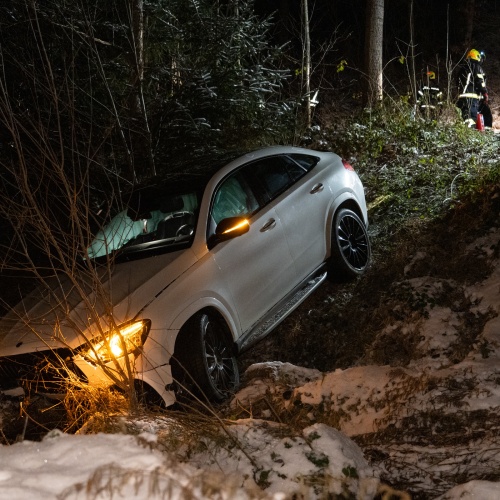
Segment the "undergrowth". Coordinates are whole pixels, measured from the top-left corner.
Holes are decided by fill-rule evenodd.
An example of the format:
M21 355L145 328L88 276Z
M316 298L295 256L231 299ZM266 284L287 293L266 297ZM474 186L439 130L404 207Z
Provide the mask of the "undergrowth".
M491 185L500 182L499 138L490 131L483 133L465 127L463 123L448 113L431 120L421 116L410 106L402 103L362 112L349 122L310 130L311 147L334 151L351 162L363 181L370 210L370 223L376 226L379 236L388 236L397 231L407 221L412 219L431 220L443 214L451 207L465 199L477 196Z

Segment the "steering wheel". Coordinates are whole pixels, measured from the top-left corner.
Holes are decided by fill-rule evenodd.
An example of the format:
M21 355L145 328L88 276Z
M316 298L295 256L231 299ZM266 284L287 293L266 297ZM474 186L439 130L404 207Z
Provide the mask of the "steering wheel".
M188 236L192 235L195 227L191 224L186 223L181 225L176 231L176 237L181 236ZM180 218L185 217L194 217L194 213L190 211L181 211L170 214L163 220L166 221L172 219Z
M178 230L176 232L176 237L181 236L190 236L193 234L194 230L194 226L190 224L185 224L181 226L180 226Z

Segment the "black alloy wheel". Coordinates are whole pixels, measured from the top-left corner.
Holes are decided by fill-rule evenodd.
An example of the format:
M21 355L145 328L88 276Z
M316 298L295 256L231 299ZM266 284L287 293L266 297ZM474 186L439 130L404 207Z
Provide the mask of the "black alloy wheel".
M335 215L333 224L332 245L332 256L330 266L330 274L333 280L338 281L350 281L365 273L370 261L371 255L371 250L369 238L365 224L355 212L346 208L342 208Z
M178 386L178 392L189 399L196 398L203 398L216 403L223 401L235 392L239 384L239 373L236 358L232 348L231 336L223 320L214 313L201 311L192 317L181 330L176 344L174 357L177 361L173 363L172 370Z

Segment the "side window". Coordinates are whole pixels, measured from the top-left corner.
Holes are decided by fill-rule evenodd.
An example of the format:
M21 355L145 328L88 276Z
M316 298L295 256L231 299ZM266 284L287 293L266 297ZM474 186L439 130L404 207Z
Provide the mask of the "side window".
M305 170L309 171L319 162L319 158L314 156L303 154L297 153L293 153L295 154L290 154L290 157L302 166Z
M246 216L251 214L259 208L259 204L241 171L224 180L218 189L215 195L212 207L212 218L216 225L222 220L229 217L242 216Z
M306 174L308 170L303 166L295 161L290 160L290 158L286 157L282 158L286 162L287 170L290 176L294 182Z
M307 173L306 169L288 157L281 156L278 156L265 159L252 164L252 172L264 187L272 200L274 198L283 192L298 179Z

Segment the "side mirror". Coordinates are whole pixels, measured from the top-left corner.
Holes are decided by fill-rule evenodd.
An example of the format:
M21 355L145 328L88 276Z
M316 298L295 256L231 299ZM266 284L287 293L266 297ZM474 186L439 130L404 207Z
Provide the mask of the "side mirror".
M242 235L249 231L250 225L247 219L243 217L232 217L221 220L216 228L214 235L209 238L208 245L209 250L211 249L219 243L229 240Z

